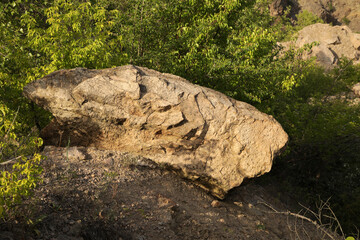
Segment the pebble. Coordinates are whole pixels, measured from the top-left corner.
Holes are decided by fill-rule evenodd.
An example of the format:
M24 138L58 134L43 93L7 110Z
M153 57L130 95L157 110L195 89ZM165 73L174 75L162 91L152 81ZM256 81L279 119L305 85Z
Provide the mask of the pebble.
M241 202L234 202L234 204L240 207L243 207L243 203Z
M221 204L220 203L218 200L215 200L211 202L211 206L214 208L216 208L220 207Z
M71 161L75 161L84 160L86 157L84 153L80 151L77 147L70 147L63 153L63 157L70 160Z

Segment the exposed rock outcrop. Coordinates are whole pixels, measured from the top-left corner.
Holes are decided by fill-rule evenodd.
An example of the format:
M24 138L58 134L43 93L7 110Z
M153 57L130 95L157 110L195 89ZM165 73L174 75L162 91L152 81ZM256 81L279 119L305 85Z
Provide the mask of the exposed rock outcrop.
M340 23L343 25L347 25L352 31L360 33L360 1L356 0L297 0L301 10L305 10L309 11L321 18L327 23L334 23L332 24Z
M290 7L289 17L294 17L295 15L299 10L298 4L297 4L296 0L273 0L269 6L270 15L273 16L280 16L284 14L286 9L289 7Z
M335 2L332 0L297 0L298 5L300 11L307 11L312 13L317 16L321 19L326 23L331 23L335 25L341 25L341 21L337 18L334 15L335 8L332 2Z
M322 19L326 23L330 23L334 25L339 25L348 26L352 31L360 33L360 1L356 0L275 0L269 5L270 13L274 16L281 15L284 13L284 9L291 7L291 18L296 20L295 15L302 11L307 11L312 13Z
M270 116L260 112L251 105L230 98L216 91L195 85L177 76L162 73L145 68L128 65L112 69L92 70L79 68L71 70L60 70L28 85L24 89L24 95L51 112L55 118L41 133L46 144L67 146L66 144L96 147L102 149L120 150L137 154L174 169L185 177L192 180L219 198L223 198L230 189L240 185L244 179L258 176L270 171L273 159L286 144L288 137L278 122Z
M359 98L360 98L360 82L356 84L352 87L352 91L353 91L355 96Z
M318 62L325 67L329 68L337 64L340 57L345 57L354 61L354 65L360 63L359 56L360 58L360 34L353 33L349 27L345 26L332 26L325 24L318 23L306 27L299 31L297 39L294 43L287 42L281 44L286 48L293 44L297 48L303 47L306 44L310 44L314 42L320 43L318 46L313 46L311 52L303 57L306 58L312 57L316 57Z

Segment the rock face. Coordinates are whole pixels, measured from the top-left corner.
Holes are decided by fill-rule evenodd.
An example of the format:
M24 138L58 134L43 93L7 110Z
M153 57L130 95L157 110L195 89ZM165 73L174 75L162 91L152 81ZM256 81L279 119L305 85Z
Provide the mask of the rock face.
M347 26L332 26L325 24L317 23L304 28L298 32L298 36L296 42L292 44L294 45L296 49L302 47L306 44L310 44L314 42L318 42L320 44L318 46L314 46L309 54L304 56L303 58L316 57L318 62L325 67L331 67L335 65L338 61L340 57L346 57L353 60L355 65L356 64L360 63L359 56L360 58L360 34L353 33ZM291 45L288 41L287 43L282 43L285 47Z
M280 16L284 14L286 9L290 6L290 10L289 17L293 17L299 11L297 2L295 1L297 0L273 0L269 6L269 11L271 16Z
M295 15L302 11L307 11L312 13L322 19L326 23L330 23L336 25L348 26L352 31L360 33L360 0L273 0L269 6L270 12L273 16L283 15L285 9L289 7L291 8L290 15L291 18L296 20Z
M306 10L316 15L321 18L327 23L347 25L352 31L360 33L360 1L356 0L298 0L298 4L301 10Z
M230 189L240 185L244 179L258 176L270 171L273 159L287 143L288 137L278 122L270 116L260 112L251 105L232 99L216 91L195 85L179 77L136 66L129 65L116 68L99 70L78 69L57 71L39 80L29 84L24 89L24 95L39 105L50 111L55 118L41 133L46 145L58 145L87 146L133 153L143 156L172 169L203 187L219 198L223 198Z
M356 97L360 97L360 82L356 84L352 87L352 90L354 93Z

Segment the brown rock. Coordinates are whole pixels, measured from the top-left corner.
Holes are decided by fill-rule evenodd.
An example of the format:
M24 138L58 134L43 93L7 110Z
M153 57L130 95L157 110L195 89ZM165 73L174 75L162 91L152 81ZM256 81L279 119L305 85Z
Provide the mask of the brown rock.
M332 26L325 24L317 23L304 28L298 32L297 40L293 43L286 42L281 44L285 49L289 49L289 46L294 45L296 49L302 47L306 44L310 44L315 42L319 45L311 47L313 48L308 54L303 56L305 60L310 57L316 57L318 62L323 66L327 68L331 68L337 64L340 57L345 57L354 61L354 65L360 63L360 39L359 34L353 33L349 27L345 26Z
M221 204L220 203L218 200L215 200L211 202L211 206L214 208L219 208Z
M279 16L283 15L287 7L290 6L293 8L294 8L294 0L274 0L270 3L269 8L271 17L272 16Z
M355 84L352 88L352 90L357 98L359 98L360 96L360 83Z
M295 15L302 11L308 11L322 19L326 23L330 23L333 25L337 25L348 26L352 31L360 33L360 0L273 0L269 7L271 15L276 16L284 14L284 9L291 7L291 18L296 19Z
M55 118L41 133L46 144L66 146L70 142L70 146L91 146L103 149L119 150L138 154L170 168L203 187L219 198L223 198L228 190L241 184L243 179L258 176L270 171L273 159L286 144L288 137L278 122L270 116L260 112L251 105L237 101L213 90L195 85L177 76L162 73L145 68L128 65L116 68L99 70L77 69L57 71L24 87L24 95L51 112Z

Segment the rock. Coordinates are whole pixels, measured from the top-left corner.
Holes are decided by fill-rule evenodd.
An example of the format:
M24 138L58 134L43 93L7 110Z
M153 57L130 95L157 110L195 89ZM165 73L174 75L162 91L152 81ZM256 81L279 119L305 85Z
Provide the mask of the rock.
M86 158L85 154L81 151L80 151L78 147L69 147L65 153L62 155L67 159L68 159L72 161L76 161L85 160Z
M360 83L355 84L352 88L352 90L357 98L360 98Z
M356 0L298 0L300 7L309 11L313 13L323 19L327 23L339 23L343 25L343 26L347 25L352 31L356 32L360 32L360 1ZM330 20L323 17L322 12L325 11L329 13Z
M331 50L332 49L328 48L325 44L320 44L319 46L315 46L311 49L310 56L315 56L318 62L324 66L325 67L333 66L333 64L335 64L338 59L337 58Z
M271 16L279 16L283 15L285 11L289 6L291 7L291 11L292 12L297 9L297 6L295 0L273 0L269 6L269 11ZM292 14L290 12L290 14L291 16Z
M90 70L81 68L57 71L37 81L28 84L24 89L24 95L53 114L54 119L47 127L43 129L41 135L46 145L59 145L66 146L70 142L70 146L88 146L103 149L119 150L140 155L177 172L196 183L219 198L223 198L230 189L240 185L245 178L252 178L270 171L274 157L278 155L287 142L288 137L278 122L272 117L260 112L249 104L237 101L211 89L191 84L186 80L170 74L165 74L142 67L129 65L110 69Z
M331 23L335 25L337 25L340 23L338 19L333 15L334 9L333 5L330 2L334 0L297 0L300 9L303 11L305 10L312 13L317 16L321 19L326 23Z
M308 11L322 19L326 23L330 23L333 25L337 25L348 26L352 31L356 32L360 32L360 1L356 0L275 0L269 5L270 13L274 16L283 15L285 9L291 6L291 13L290 15L292 19L296 19L295 15L302 11Z
M218 200L215 200L211 202L211 206L214 208L218 208L222 205L221 204Z
M315 42L319 45L313 46L311 51L307 54L302 57L305 59L312 57L316 57L318 62L323 66L327 68L333 67L337 64L340 57L345 57L354 61L354 65L360 63L360 34L356 34L351 31L351 29L346 26L332 26L325 24L317 23L304 28L298 32L298 36L295 42L291 44L290 42L280 43L286 51L292 44L296 48L301 48L306 44L310 44Z
M360 50L360 34L354 34L350 36L350 40L353 46L356 50Z

